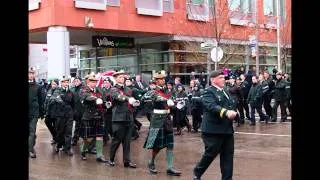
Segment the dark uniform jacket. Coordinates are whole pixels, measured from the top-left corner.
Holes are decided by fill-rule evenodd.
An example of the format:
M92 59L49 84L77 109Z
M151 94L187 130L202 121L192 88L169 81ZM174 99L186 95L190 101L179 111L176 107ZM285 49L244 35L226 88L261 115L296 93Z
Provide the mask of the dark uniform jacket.
M201 129L203 133L218 134L232 134L234 133L233 126L233 121L227 118L226 115L227 110L232 110L234 105L232 100L230 100L230 96L227 92L225 93L229 96L229 100L226 96L223 92L223 91L214 86L210 86L204 90L202 100L203 106L203 120L201 125Z
M43 90L38 84L33 81L34 82L29 82L29 89L28 93L29 93L28 97L29 107L28 117L31 118L38 118L44 115L44 105L43 107L44 101L44 95Z
M71 90L73 92L74 96L74 104L75 102L74 109L74 113L75 119L80 118L81 118L81 117L83 113L83 104L81 103L80 96L81 90L83 87L81 83L79 86L72 87Z
M130 88L116 84L111 90L112 97L113 101L112 116L112 120L113 122L117 122L126 121L133 122L133 106L129 104L129 98L132 97L132 91Z
M263 95L262 86L258 83L254 83L256 84L252 84L252 85L249 92L248 99L248 103L251 105L257 106L261 106L263 102L262 95Z
M279 79L281 80L277 80L275 83L273 97L276 101L285 101L286 99L286 91L287 81L283 79Z
M83 88L81 88L81 92L80 99L83 105L83 111L82 120L93 120L95 119L102 120L102 116L104 107L104 103L103 103L99 105L96 104L96 99L99 98L103 100L101 89L97 88L96 88L92 90L90 87L86 86Z
M72 91L68 88L66 90L60 87L59 87L54 91L53 96L54 97L57 104L57 109L56 116L58 117L73 118L74 100L74 95Z
M287 83L285 88L286 90L286 99L289 100L291 99L291 82L287 80L286 81Z
M234 102L232 103L233 105L233 109L234 111L237 107L238 102L239 104L239 99L241 95L240 92L240 86L239 86L234 83L233 85L229 84L228 83L225 87L225 89L230 95L230 99Z
M44 105L45 113L46 111L46 116L50 118L56 118L57 110L58 106L57 106L58 104L54 97L53 96L54 91L58 88L52 89L52 88L48 90L45 101Z
M243 98L245 101L248 97L248 95L250 88L249 83L245 80L244 81L240 83L240 98Z
M190 98L191 105L191 109L201 109L202 107L201 92L202 91L204 91L199 89L197 91L193 90L191 93L191 100Z
M113 87L107 88L103 87L102 90L103 95L103 99L104 103L109 102L111 102L113 105L112 99L111 88ZM106 109L106 113L110 115L112 114L112 105L110 108Z
M272 79L273 78L268 78L268 79L263 81L262 84L262 86L263 96L267 96L272 97L274 91L273 91L275 83L274 85L274 83Z

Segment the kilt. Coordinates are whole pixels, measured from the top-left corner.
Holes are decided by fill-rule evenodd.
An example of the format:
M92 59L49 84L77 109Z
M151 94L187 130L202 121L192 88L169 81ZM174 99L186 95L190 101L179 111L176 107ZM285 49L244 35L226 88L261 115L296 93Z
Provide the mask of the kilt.
M98 119L84 120L82 119L80 130L80 137L85 138L95 137L100 136L104 136L105 134L105 127L104 122L102 118L100 118Z
M169 149L173 149L174 147L174 137L173 132L167 132L164 127L158 128L151 128L150 126L149 131L146 140L143 147L147 149L154 149L154 148L158 149L162 149L166 147Z

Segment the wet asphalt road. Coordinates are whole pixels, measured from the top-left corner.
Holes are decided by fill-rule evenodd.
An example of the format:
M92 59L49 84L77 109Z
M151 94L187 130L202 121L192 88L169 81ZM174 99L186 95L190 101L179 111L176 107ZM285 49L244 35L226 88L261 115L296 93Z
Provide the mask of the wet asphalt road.
M54 145L50 144L51 137L49 132L43 121L38 121L37 134L37 140L36 144L37 158L33 159L29 158L29 179L34 180L58 179L61 180L104 180L108 179L113 180L134 180L173 179L187 180L192 179L194 166L199 161L204 150L204 146L199 133L188 133L185 128L183 136L175 136L174 159L174 167L182 171L182 177L172 177L166 175L167 162L166 164L165 148L159 153L156 159L156 167L158 171L158 175L150 175L146 167L151 152L143 148L148 129L148 122L144 117L139 119L143 124L140 133L140 137L131 143L131 158L133 162L137 164L137 169L128 169L123 167L122 158L122 146L119 147L116 158L116 166L112 167L106 166L102 163L95 162L96 155L88 154L86 161L81 161L79 153L79 144L73 147L74 155L70 157L62 152L56 154L54 150ZM250 126L246 124L236 128L235 139L234 173L233 179L238 180L291 180L291 122L265 124L257 122L256 126ZM221 179L218 155L201 179L217 180ZM109 160L109 149L111 141L109 140L107 145L104 148L104 156Z

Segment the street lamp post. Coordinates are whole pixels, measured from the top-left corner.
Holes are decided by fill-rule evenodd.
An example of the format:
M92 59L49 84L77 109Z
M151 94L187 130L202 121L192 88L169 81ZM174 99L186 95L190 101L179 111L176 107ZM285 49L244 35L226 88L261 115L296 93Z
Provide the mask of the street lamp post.
M276 18L277 16L277 57L278 71L282 71L281 66L281 51L280 36L280 7L279 2L281 1L277 0L276 3L277 13Z

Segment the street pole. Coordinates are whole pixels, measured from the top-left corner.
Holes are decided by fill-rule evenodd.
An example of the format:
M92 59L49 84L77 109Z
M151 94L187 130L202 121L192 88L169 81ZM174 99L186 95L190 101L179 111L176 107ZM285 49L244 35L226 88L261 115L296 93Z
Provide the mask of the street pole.
M280 36L280 4L279 6L280 1L278 0L276 2L277 13L276 18L277 16L277 63L278 71L282 72L281 63L281 51Z
M258 15L257 11L258 9L258 3L259 2L255 1L255 7L257 7L253 9L255 9L254 12L254 20L253 20L255 24L255 28L256 44L255 49L256 47L256 74L258 77L259 73L259 44L258 46L259 40L259 30Z

